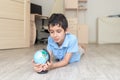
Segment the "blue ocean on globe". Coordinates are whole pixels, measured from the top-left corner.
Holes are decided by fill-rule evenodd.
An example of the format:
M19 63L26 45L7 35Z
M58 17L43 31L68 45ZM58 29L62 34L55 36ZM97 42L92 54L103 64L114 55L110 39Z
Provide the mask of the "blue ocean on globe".
M47 53L45 50L38 50L34 55L34 62L37 64L44 64L48 61L49 57L48 51Z

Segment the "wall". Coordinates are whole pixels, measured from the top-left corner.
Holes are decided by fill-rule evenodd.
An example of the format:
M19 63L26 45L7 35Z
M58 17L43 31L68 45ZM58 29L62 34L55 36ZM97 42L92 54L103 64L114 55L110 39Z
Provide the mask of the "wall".
M65 0L31 0L31 2L42 6L43 11L43 15L48 16L49 16L53 13L63 13L63 9L64 11L63 6L63 1Z
M111 15L120 14L120 0L88 0L87 6L88 8L86 16L87 14L87 23L89 26L89 42L94 43L96 42L96 28L97 22L96 21L98 17L106 16Z
M98 17L106 16L111 15L120 14L120 0L88 0L87 4L88 10L86 12L85 17L86 15L85 23L88 24L89 30L89 42L92 43L96 43L96 35L97 37L96 33L97 21L96 21ZM55 6L55 1L57 0L31 0L31 2L42 5L43 7L43 13L44 15L48 15L48 17L51 13L53 9L54 4ZM59 7L63 6L62 2L59 6L58 4ZM82 15L80 14L81 16L79 17L82 17Z

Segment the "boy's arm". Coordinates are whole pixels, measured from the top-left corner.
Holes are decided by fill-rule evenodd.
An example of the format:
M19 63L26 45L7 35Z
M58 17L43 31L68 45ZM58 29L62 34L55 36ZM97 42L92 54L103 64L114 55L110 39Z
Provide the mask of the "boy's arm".
M52 68L53 69L54 68L66 66L69 62L70 59L72 55L72 53L67 53L64 58L63 60L59 61L60 62L53 63Z
M53 63L52 60L49 64L49 61L47 64L49 69L52 69L65 66L68 64L70 59L72 55L72 53L67 53L64 58L64 59L58 62Z

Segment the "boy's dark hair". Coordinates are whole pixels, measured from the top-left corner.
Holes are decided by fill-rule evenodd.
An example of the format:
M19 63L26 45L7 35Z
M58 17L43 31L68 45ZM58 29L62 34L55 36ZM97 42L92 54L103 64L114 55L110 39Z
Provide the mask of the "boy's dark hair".
M57 25L61 26L64 30L65 32L68 27L68 22L66 18L63 14L59 13L55 13L51 15L48 21L48 30L50 27L50 25L53 26Z

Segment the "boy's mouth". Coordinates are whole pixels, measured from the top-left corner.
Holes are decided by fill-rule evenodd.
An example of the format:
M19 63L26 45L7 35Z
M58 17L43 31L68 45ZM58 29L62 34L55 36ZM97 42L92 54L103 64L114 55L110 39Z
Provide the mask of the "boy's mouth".
M58 41L60 39L56 38L55 37L54 41Z

